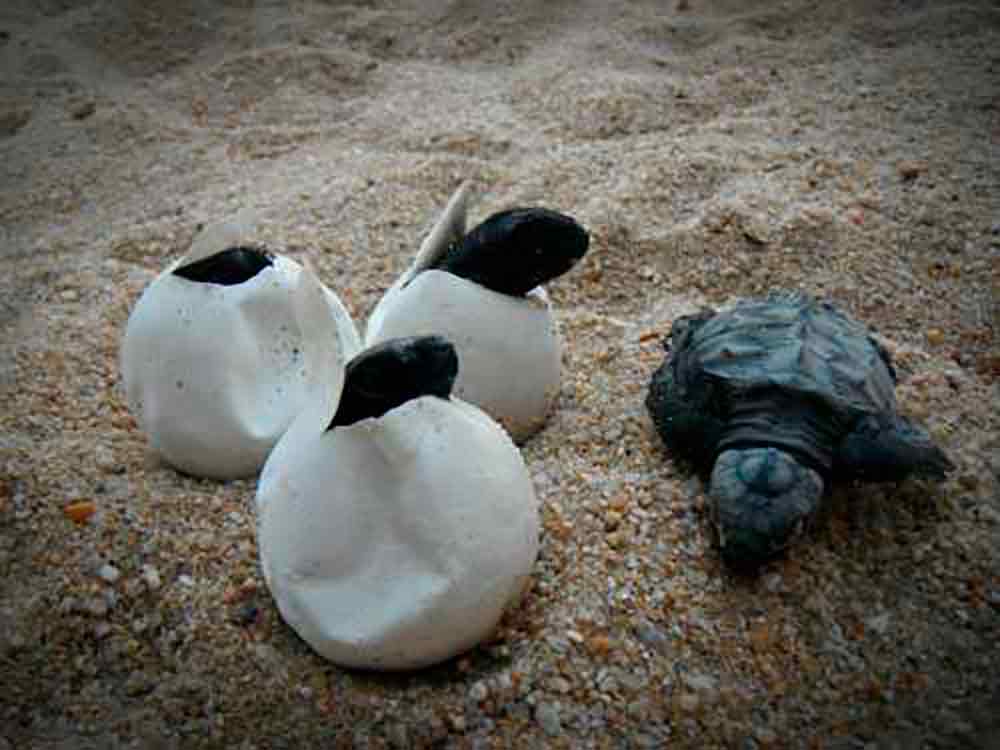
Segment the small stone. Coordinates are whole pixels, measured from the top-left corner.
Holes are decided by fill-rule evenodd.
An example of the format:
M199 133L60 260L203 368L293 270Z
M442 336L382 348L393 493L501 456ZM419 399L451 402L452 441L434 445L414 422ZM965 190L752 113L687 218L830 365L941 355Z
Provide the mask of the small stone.
M942 330L937 328L931 328L926 333L927 342L932 346L938 346L942 344L945 338Z
M130 697L136 697L151 692L153 688L153 682L149 679L147 675L141 672L133 672L126 681L125 688L125 693Z
M640 642L650 648L663 653L669 652L669 640L665 633L650 621L646 620L641 620L635 627L635 633Z
M7 637L6 648L9 653L15 653L23 649L27 646L27 639L19 632L14 632Z
M486 685L483 681L477 681L470 687L469 694L469 698L473 701L477 703L484 701L489 696L489 691Z
M400 750L410 747L410 740L407 728L405 724L393 724L388 727L386 733L388 741L391 747Z
M87 521L96 511L96 505L91 501L84 500L71 503L64 508L64 513L70 520L81 524Z
M540 703L535 710L535 716L536 720L546 734L553 737L560 735L562 731L560 715L558 706L550 703Z
M606 656L611 650L611 643L609 638L605 635L597 635L588 639L587 644L588 649L594 656Z
M109 563L106 563L98 569L98 576L106 582L110 584L114 584L120 579L121 575L120 571L113 565Z
M9 137L14 135L24 127L25 127L32 117L32 110L30 106L16 106L6 105L0 108L0 137Z
M158 590L162 584L162 580L157 569L153 565L147 564L142 567L142 578L148 588L152 591Z
M766 221L755 216L745 218L742 224L742 230L744 235L747 240L756 245L767 245L771 240L771 233L770 228Z
M108 636L111 632L112 628L111 624L105 621L102 621L95 624L94 629L94 638L97 640L102 640Z
M864 623L866 628L880 635L884 635L887 631L891 620L891 616L888 612L865 619Z
M717 686L717 680L709 675L694 673L689 673L685 675L684 679L689 688L698 691L712 692L716 690Z
M769 574L764 577L762 582L766 590L770 593L777 593L783 590L783 580L780 573L775 572Z
M679 697L678 704L682 711L689 713L693 713L697 711L701 704L701 702L698 696L692 693L685 693Z
M449 717L449 723L453 731L460 733L464 733L466 730L466 722L464 716L455 714Z
M90 100L86 100L75 103L71 106L69 111L72 117L77 120L82 120L87 118L94 114L96 110L96 105L94 101Z
M108 614L109 610L108 604L104 598L99 597L95 597L89 601L86 608L89 613L94 616L103 618Z
M918 160L905 160L897 163L897 172L902 179L908 181L913 180L917 178L928 170L928 166L927 162Z
M232 617L234 624L243 627L248 627L254 624L257 620L259 612L258 607L251 603L246 603L238 606Z
M561 677L556 677L551 680L550 685L551 689L558 693L563 694L569 693L571 689L571 685L568 680Z
M777 740L777 734L773 731L769 729L761 727L754 730L754 737L761 745L768 746L773 745Z

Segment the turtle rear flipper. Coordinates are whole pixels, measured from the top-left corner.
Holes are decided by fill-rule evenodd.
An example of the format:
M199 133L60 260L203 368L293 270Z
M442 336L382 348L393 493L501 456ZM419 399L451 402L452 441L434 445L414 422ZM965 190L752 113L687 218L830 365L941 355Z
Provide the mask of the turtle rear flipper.
M835 457L834 473L841 476L870 482L889 482L900 481L910 476L943 479L955 466L941 449L936 446L926 432L903 416L884 414L866 416L860 419L852 431L845 436L838 447Z

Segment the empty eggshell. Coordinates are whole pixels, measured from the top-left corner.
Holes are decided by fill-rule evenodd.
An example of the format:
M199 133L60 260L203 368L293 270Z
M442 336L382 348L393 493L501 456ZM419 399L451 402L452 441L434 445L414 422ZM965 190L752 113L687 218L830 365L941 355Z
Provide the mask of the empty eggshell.
M388 670L417 668L438 662L474 646L494 628L507 605L521 592L537 555L539 526L537 501L520 452L500 427L478 408L457 400L422 395L380 416L326 431L314 408L303 413L280 441L262 473L257 495L258 541L263 572L284 620L321 655L342 666Z
M271 256L271 263L240 283L223 284L189 280L173 272L233 247L246 246L246 220L211 226L197 237L189 253L166 269L144 291L130 315L120 352L122 376L127 400L151 446L168 463L187 474L223 479L255 475L279 437L307 402L313 387L334 377L327 369L316 365L315 337L332 337L346 357L361 347L358 335L349 315L335 294L320 285L325 308L318 322L302 317L309 314L296 298L313 275L291 259L278 255Z
M430 267L465 231L467 207L472 188L466 182L456 192L421 247L413 263L385 294L369 317L365 340L367 346L396 337L439 333L455 345L459 358L459 373L454 395L482 408L502 424L519 443L542 428L559 394L561 371L561 345L557 325L546 292L539 286L523 297L501 294L468 280Z

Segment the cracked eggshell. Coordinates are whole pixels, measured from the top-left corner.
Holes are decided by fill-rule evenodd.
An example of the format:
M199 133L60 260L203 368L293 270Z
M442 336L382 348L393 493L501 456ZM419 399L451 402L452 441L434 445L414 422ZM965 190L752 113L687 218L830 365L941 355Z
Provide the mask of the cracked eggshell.
M243 283L229 286L191 281L172 274L179 265L210 255L203 237L193 245L192 252L160 274L142 294L129 318L120 353L125 396L152 448L178 470L193 475L227 480L254 475L292 420L308 402L310 386L332 378L324 367L312 366L315 336L336 337L345 357L360 349L360 340L351 318L336 295L315 280L325 304L316 321L303 320L296 297L302 294L303 276L314 277L297 263L282 256L273 256L273 264Z
M366 342L369 346L391 338L427 334L439 334L453 343L459 356L459 372L453 395L481 408L501 423L516 441L521 442L542 428L552 409L560 388L561 366L561 344L556 322L546 293L540 286L523 298L498 293L444 271L423 270L410 278L404 277L390 288L371 315L366 331Z
M324 432L308 412L299 417L268 459L257 493L258 541L264 576L285 621L321 655L342 666L388 670L417 668L436 663L471 648L493 630L507 605L521 593L538 553L539 511L529 475L517 448L499 426L478 408L457 400L422 396L378 417Z

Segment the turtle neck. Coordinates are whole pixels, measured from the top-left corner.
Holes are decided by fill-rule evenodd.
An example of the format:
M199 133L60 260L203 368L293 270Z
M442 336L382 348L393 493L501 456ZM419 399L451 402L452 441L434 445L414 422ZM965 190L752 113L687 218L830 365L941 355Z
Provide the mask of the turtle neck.
M772 446L784 450L826 478L831 474L836 438L841 433L838 416L817 400L801 395L792 397L770 389L759 389L733 398L725 436L719 441L718 452L736 448L756 446Z

